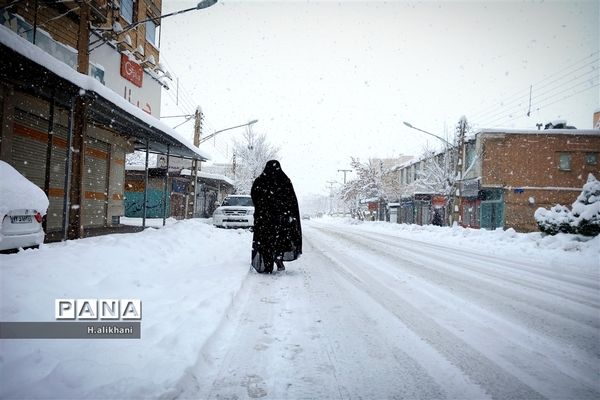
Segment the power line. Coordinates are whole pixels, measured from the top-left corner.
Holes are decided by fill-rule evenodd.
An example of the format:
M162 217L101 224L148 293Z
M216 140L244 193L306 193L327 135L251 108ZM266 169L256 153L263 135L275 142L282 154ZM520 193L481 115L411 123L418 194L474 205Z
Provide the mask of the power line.
M514 102L514 96L519 98L527 94L528 90L519 90L519 91L509 96L505 97L505 100L472 114L471 118L477 118L494 111L498 106L502 106L507 103ZM533 84L534 88L552 78L568 70L569 70L583 62L600 54L600 51L595 51L587 56L555 72L547 76L543 79ZM574 72L593 64L597 62L598 58L594 59L594 60L587 62L582 66L575 70L562 75L558 78L542 86L545 87L556 81L561 79L565 76L567 76Z
M193 100L193 96L190 95L186 88L186 85L181 85L181 78L180 81L180 86L178 89L181 101L185 103L189 107L191 107L194 111L196 108L196 103L198 103ZM170 64L167 59L161 56L161 62L169 69L176 80L180 75L176 73L174 68Z
M591 86L566 96L561 97L561 98L556 100L549 103L541 104L536 107L536 111L538 111L545 107L549 107L549 106L565 100L594 88L600 86L600 81ZM492 120L486 124L489 125L496 123L496 121L512 120L518 117L508 115L503 117ZM555 95L551 97L556 97Z
M578 83L571 85L567 88L544 97L545 94L549 94L550 90L537 95L532 99L532 106L546 101L562 94L580 86L586 84L590 84L590 78L586 76L581 76L565 83L566 84L571 82L571 81L580 79L584 77L585 79ZM521 104L517 104L517 105L510 107L499 112L486 118L479 119L479 121L483 124L489 121L496 121L499 117L516 112L518 112L521 107L525 107ZM553 91L565 85L564 84L552 89ZM592 85L597 76L594 76L591 80ZM478 119L474 119L476 122Z
M583 78L587 79L588 76L598 74L597 70L592 69L567 81L565 81L545 91L540 91L540 90L549 86L549 85L567 77L572 76L573 73L580 70L584 68L588 68L588 65L585 65L553 81L541 86L532 85L535 90L536 94L533 99L540 96L548 93L554 90L556 90L569 83L577 80ZM495 116L498 111L496 106L496 109L483 113L476 115L471 116L471 119L485 119L490 116ZM501 107L506 107L511 104L528 99L528 94L524 95L510 101L501 103ZM592 62L594 63L600 59L597 59Z

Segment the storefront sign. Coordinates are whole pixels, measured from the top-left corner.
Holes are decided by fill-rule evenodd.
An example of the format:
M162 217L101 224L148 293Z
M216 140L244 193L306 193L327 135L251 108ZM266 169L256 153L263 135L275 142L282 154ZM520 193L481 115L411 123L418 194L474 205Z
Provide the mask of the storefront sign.
M133 61L129 60L128 56L121 54L110 46L102 46L90 54L90 61L101 66L104 71L105 86L112 90L137 107L147 113L158 118L160 114L161 84L154 79L146 72L138 64Z
M432 201L432 205L441 207L445 206L446 202L446 200L445 196L433 196Z
M125 55L121 55L121 76L123 77L137 86L142 87L144 71L140 65L129 59L129 57Z

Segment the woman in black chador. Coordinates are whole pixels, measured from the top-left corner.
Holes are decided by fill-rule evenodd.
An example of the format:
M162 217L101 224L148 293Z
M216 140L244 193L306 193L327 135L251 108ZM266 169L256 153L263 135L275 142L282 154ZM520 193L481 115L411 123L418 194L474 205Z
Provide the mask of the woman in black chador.
M269 160L266 165L261 175L255 179L251 191L251 196L255 207L254 220L254 230L252 250L252 265L260 273L271 273L273 269L273 264L276 263L279 271L286 270L282 261L292 261L298 258L302 252L302 237L298 203L291 181L282 170L280 164L277 160Z

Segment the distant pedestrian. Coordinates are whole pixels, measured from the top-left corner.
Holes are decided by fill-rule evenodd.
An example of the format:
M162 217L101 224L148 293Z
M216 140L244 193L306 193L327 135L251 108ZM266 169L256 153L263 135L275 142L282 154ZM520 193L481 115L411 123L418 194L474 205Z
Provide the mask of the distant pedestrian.
M266 165L261 175L255 179L251 191L251 196L255 207L254 218L254 231L252 249L252 266L260 273L272 273L274 262L277 266L279 271L285 270L283 261L294 261L302 254L302 238L300 218L298 204L292 183L282 170L280 164L277 160L269 160Z
M442 226L442 217L440 212L436 209L434 212L434 214L432 220L432 224L438 226Z

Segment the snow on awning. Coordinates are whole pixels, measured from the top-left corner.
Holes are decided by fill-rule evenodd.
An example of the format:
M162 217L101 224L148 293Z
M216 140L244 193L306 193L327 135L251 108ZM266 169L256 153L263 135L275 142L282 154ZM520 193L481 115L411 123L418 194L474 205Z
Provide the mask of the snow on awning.
M23 57L55 75L57 77L85 91L86 96L92 100L93 106L89 110L94 119L118 129L123 133L143 140L147 139L153 142L151 147L155 152L165 153L168 145L171 154L183 157L210 160L210 154L197 148L187 139L159 120L138 108L93 78L78 72L4 26L0 26L0 45ZM12 58L5 49L1 48L3 55L3 64ZM7 65L1 72L5 74L11 71ZM41 93L44 89L34 88Z
M228 177L223 175L217 174L208 173L203 171L197 171L197 177L202 178L215 180L222 181L232 186L234 186L234 184L233 180ZM182 169L180 173L181 176L191 176L191 172L193 172L189 169Z

